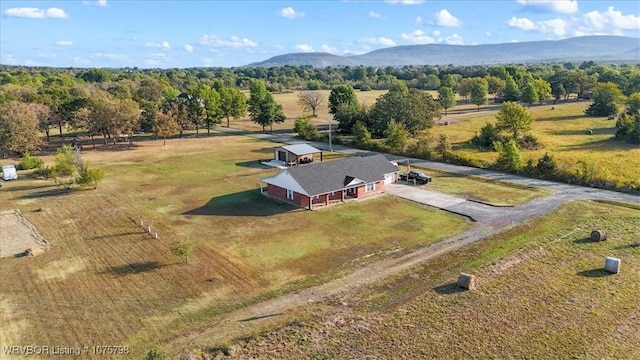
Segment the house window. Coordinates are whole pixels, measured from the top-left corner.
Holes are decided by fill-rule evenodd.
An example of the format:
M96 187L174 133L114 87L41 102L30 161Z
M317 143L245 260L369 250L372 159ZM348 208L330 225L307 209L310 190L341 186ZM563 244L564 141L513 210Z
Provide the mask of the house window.
M370 184L366 184L366 190L364 191L369 192L376 190L375 189L375 183L368 183Z
M289 189L287 189L287 198L291 200L293 200L293 191Z
M331 192L330 195L330 196L334 196L335 194L335 192Z
M314 198L314 200L318 200L319 199L319 195L315 195Z

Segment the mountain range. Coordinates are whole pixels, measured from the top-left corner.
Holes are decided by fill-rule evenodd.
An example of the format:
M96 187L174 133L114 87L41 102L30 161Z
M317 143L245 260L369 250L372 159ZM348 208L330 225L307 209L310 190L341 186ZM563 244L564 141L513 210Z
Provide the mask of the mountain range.
M315 68L351 66L399 67L409 65L445 65L450 64L456 66L502 64L527 64L557 62L580 62L584 61L609 62L640 63L640 38L617 36L586 36L556 40L474 45L452 45L436 44L397 46L380 49L359 55L343 56L320 52L304 53L293 53L276 56L264 61L246 65L250 67L273 67L310 65Z

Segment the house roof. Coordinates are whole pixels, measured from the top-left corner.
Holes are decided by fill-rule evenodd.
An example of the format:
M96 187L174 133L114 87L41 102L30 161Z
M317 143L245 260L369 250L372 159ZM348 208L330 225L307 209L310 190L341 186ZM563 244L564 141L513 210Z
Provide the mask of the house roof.
M384 175L397 172L399 167L393 165L384 155L372 155L374 156L356 157L352 157L339 160L324 162L300 167L290 168L270 178L265 178L261 181L292 190L311 196L342 190L349 185L374 182L384 180ZM302 188L301 192L293 189L291 180L295 181L296 187ZM284 181L285 178L291 179L288 181Z
M296 155L301 155L305 154L318 153L322 151L320 150L315 148L305 143L300 143L302 144L297 144L281 146L281 148L282 148Z

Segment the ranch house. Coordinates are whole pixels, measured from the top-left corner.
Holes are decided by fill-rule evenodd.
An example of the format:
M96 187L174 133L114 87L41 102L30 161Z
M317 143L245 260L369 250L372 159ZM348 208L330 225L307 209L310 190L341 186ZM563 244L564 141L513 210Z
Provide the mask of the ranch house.
M288 168L271 177L260 179L260 191L264 195L311 210L318 207L343 202L350 199L360 199L382 193L385 184L396 182L398 178L398 167L394 165L382 155L375 155L362 157L353 157L299 167Z

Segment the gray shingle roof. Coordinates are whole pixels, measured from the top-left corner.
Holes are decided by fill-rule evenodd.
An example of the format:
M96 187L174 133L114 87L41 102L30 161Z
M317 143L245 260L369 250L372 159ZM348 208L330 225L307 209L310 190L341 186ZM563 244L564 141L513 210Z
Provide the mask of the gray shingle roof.
M281 148L282 148L296 155L300 155L318 153L322 151L312 146L305 143L300 143L302 144L297 144L281 146Z
M348 182L356 178L368 183L384 180L384 174L394 173L398 171L398 167L394 165L383 155L372 155L374 156L357 157L353 157L292 168L286 170L307 193L311 196L342 190Z

